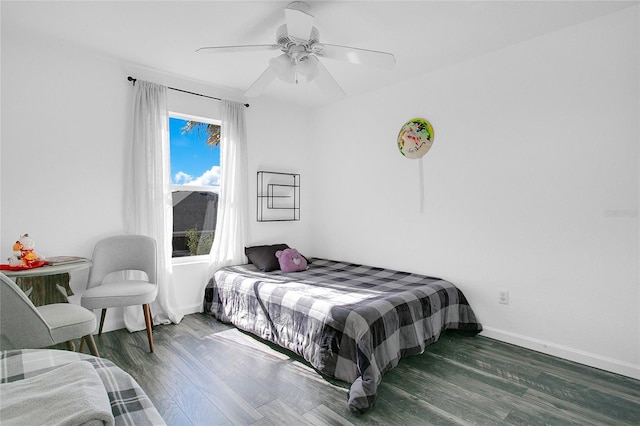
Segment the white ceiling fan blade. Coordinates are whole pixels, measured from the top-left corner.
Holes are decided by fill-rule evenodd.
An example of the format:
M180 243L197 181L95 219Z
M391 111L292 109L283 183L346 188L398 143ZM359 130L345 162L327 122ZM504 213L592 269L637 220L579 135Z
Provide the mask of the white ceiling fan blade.
M325 93L329 98L333 100L337 100L347 96L343 90L338 83L319 60L317 63L317 73L315 76L314 80L323 93Z
M196 50L196 52L201 53L232 53L239 52L262 51L275 50L280 48L280 46L271 44L269 45L248 45L226 46L202 47Z
M314 53L322 57L346 61L356 64L360 64L387 69L392 69L396 63L394 55L390 53L350 47L344 46L320 43L313 46Z
M297 1L289 4L285 9L285 17L287 28L287 32L289 36L299 40L306 41L309 39L314 21L314 17L309 13L309 6L303 2Z
M278 72L270 65L251 86L247 90L244 95L248 97L256 97L260 95L278 76Z

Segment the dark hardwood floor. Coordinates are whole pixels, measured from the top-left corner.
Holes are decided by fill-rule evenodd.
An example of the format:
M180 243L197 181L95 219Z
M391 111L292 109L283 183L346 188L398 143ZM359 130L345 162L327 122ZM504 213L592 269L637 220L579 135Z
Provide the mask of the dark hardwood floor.
M154 330L155 352L149 353L145 331L132 334L120 329L95 338L102 357L110 359L134 377L145 390L169 425L298 425L302 424L410 425L640 425L640 381L584 366L479 336L470 338L447 332L423 354L405 359L383 377L375 407L368 413L358 416L351 414L346 407L348 384L326 380L298 356L277 348L203 314L191 314L178 325L157 326Z

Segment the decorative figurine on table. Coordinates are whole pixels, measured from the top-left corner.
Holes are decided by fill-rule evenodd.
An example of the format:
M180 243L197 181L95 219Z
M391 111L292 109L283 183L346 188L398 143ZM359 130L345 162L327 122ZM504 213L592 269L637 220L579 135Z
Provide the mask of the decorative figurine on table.
M35 244L32 238L27 234L23 234L14 244L12 248L13 254L8 260L9 262L9 266L15 268L32 268L41 266L45 263L41 257L35 252Z

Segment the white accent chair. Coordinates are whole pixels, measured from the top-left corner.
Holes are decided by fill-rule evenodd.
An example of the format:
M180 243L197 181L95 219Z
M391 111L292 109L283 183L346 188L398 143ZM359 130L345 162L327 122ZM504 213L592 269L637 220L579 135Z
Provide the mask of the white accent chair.
M157 281L157 244L154 238L141 235L120 235L101 240L95 246L92 258L92 264L88 278L87 289L81 298L81 305L88 309L102 309L98 335L101 335L106 314L107 308L142 305L150 351L154 351L152 331L152 319L149 304L155 300L158 292ZM130 279L126 278L126 271L141 271L147 274L147 280ZM120 272L124 275L116 280L113 275L108 280L104 278L115 272Z
M74 350L73 339L82 339L81 352L85 341L87 342L92 355L99 356L92 334L96 326L96 317L92 312L80 306L68 303L56 303L36 307L22 290L9 278L0 272L0 349L4 350L17 349L37 349L47 347L66 342L68 349Z

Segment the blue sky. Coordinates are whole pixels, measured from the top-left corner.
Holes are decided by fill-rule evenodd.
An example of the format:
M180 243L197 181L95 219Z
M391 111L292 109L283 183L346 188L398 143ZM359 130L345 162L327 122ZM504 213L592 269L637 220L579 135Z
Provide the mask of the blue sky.
M172 184L185 184L198 185L219 186L219 147L211 147L207 145L205 141L207 136L205 132L193 131L182 135L182 129L188 120L179 119L171 117L169 125L170 141L171 171L171 176Z

